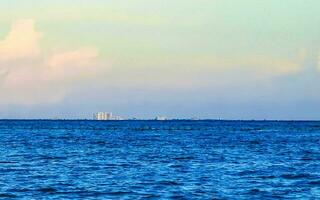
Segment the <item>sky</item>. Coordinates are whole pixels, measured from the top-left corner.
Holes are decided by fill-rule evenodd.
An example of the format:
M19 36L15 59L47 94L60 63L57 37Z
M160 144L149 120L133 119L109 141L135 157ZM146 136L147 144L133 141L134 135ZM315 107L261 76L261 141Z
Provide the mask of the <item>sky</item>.
M194 117L220 119L293 119L314 120L320 119L320 0L270 0L266 1L248 0L91 0L66 1L62 0L1 0L0 5L0 118L91 118L94 112L105 111L126 117L151 118L159 115L171 118L189 118Z

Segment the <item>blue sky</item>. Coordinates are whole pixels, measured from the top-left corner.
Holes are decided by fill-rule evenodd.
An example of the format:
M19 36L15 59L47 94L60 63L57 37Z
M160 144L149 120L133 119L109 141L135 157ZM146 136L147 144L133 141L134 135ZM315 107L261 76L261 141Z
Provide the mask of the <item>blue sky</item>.
M174 118L196 117L205 118L249 119L320 119L320 102L319 85L320 59L319 42L320 2L316 0L298 0L268 1L246 0L233 1L229 0L136 0L80 0L76 1L22 0L2 0L0 4L0 118L90 118L93 112L108 111L122 116L147 118L162 115Z

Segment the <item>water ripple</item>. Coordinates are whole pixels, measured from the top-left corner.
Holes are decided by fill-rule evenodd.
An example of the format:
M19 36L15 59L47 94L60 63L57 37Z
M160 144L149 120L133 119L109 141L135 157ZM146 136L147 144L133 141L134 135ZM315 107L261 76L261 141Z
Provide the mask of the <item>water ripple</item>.
M320 199L320 122L232 121L110 121L19 121L0 121L0 199Z

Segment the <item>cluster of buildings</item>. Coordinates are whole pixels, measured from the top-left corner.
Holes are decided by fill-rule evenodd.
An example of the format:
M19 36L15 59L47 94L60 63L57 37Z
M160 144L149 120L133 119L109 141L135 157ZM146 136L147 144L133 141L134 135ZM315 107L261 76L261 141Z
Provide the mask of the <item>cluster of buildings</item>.
M104 112L97 112L99 113L95 113L93 117L95 121L96 120L122 120L122 118L118 116L113 116L112 113Z
M159 121L167 120L167 118L163 116L158 116L154 119L157 120L161 120Z
M112 113L106 112L98 112L94 114L93 117L94 120L123 120L125 119L119 116L113 116ZM153 119L156 120L160 120L158 121L169 120L166 117L162 116L157 116L157 117ZM133 119L126 119L129 120L138 120L135 118L131 118Z

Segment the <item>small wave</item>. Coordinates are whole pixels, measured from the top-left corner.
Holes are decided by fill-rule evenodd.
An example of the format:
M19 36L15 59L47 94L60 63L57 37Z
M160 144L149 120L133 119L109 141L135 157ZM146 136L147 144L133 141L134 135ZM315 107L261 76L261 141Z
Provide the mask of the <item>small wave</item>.
M40 159L45 160L62 160L66 159L66 157L58 156L41 156Z
M174 168L182 168L183 166L184 165L176 164L172 164L174 165L170 165L169 167Z
M30 192L31 190L26 188L23 188L19 189L10 189L7 191L14 193L21 193Z
M0 164L15 164L19 162L9 161L0 161Z
M261 141L257 140L253 140L248 143L252 144L261 144Z
M305 161L309 161L313 160L313 158L309 156L304 156L300 158L300 160Z
M320 186L320 180L316 180L318 181L310 181L309 184L312 185Z
M116 191L114 192L107 192L104 194L108 195L117 196L121 196L133 194L135 193L132 191Z
M177 182L173 181L159 181L161 182L157 182L162 185L167 185L172 186L181 185Z
M143 199L158 199L162 196L159 195L153 194L145 194L144 196L143 194Z
M195 158L191 156L187 156L185 157L179 157L173 158L176 160L191 160Z
M186 199L186 197L181 195L174 195L169 198L171 199Z
M240 175L238 176L244 176L251 175L256 173L256 171L250 170L244 170L246 171L242 171L236 174Z
M106 141L95 141L94 144L104 146L104 145L108 145L108 142Z
M45 193L56 193L57 191L57 189L51 187L47 187L45 188L41 188L37 190L37 191Z
M264 192L256 188L255 188L250 190L246 193L252 195L256 195Z
M280 176L281 178L288 179L300 179L307 178L311 178L311 175L309 174L284 174Z
M17 198L18 196L12 194L4 193L0 193L0 198Z
M259 178L264 179L272 179L277 178L275 176L271 175L268 175L264 176L259 176Z

